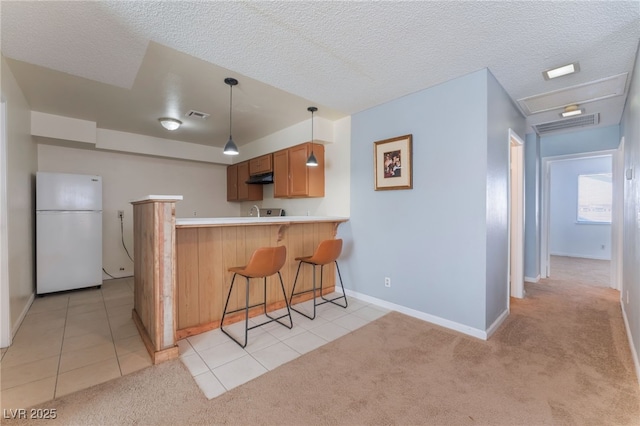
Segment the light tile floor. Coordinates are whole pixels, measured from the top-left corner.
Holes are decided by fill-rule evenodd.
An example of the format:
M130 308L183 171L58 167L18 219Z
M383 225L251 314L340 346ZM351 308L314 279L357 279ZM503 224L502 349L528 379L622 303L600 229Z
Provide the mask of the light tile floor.
M386 314L387 310L350 297L347 309L328 304L317 307L317 317L312 321L292 310L293 328L289 329L277 323L272 323L249 331L247 347L243 349L218 329L213 330L197 335L179 341L180 357L207 398L211 399L255 378L329 342L334 340ZM228 330L242 342L244 338L244 321L230 326ZM297 309L312 313L312 301L296 305ZM250 326L266 321L266 316L250 318ZM275 312L272 316L279 316L284 310Z
M39 297L34 301L9 348L2 349L0 361L0 405L2 409L29 407L130 373L151 365L151 361L131 317L133 306L133 279L106 280L101 289L90 289ZM345 309L329 304L318 306L316 319L312 321L293 311L293 329L273 323L249 331L249 344L243 349L217 329L179 341L180 357L205 395L210 399L259 376L350 332L384 315L388 310L349 297L349 307ZM244 322L239 322L228 327L235 336L244 337ZM313 303L309 301L295 306L310 313ZM249 319L253 325L267 319L263 316Z
M1 408L26 408L121 376L151 365L151 361L132 319L133 299L133 279L106 280L100 289L89 289L36 297L9 348L2 349L0 365Z

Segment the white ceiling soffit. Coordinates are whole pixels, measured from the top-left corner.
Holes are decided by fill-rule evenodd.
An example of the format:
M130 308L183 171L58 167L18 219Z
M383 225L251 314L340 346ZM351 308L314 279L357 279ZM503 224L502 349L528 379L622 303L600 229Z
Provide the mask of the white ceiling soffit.
M571 118L559 120L551 122L537 124L532 126L539 135L546 134L579 127L583 127L597 125L599 122L599 113L589 114Z
M614 76L574 86L517 100L524 112L528 115L560 108L570 105L576 104L581 105L586 103L600 100L622 95L625 93L626 82L628 73L623 73Z
M99 13L99 2L73 1L69 2L51 1L33 1L9 2L2 0L2 54L7 57L122 88L131 89L140 68L150 40L133 32L123 23L117 19L104 13Z

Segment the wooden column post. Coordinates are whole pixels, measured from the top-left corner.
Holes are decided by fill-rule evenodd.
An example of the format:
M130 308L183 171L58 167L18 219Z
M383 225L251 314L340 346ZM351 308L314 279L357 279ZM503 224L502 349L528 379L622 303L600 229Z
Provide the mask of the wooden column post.
M133 319L154 364L177 358L179 354L176 337L176 259L175 202L182 200L182 196L168 196L151 195L132 202L134 221L133 229L134 237L134 302Z

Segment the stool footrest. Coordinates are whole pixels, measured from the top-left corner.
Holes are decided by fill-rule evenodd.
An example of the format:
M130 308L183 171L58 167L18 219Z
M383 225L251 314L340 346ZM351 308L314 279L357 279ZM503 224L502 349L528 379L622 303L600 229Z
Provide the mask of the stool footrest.
M265 315L270 319L259 324L249 327L248 330L251 330L259 327L273 322L277 322L281 324L290 329L292 328L292 324L291 322L291 326L277 320L290 316L288 314L284 314L278 317L272 317L266 314Z
M251 305L247 307L243 307L235 310L230 311L226 311L226 314L230 314L242 311L247 311L245 310L260 306L264 306L264 303L260 303L252 305Z

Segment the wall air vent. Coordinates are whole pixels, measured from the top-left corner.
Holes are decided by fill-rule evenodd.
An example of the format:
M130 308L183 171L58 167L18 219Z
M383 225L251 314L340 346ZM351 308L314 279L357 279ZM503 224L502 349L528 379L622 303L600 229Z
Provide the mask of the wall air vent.
M209 114L193 110L191 110L185 114L185 116L193 118L206 119L211 115Z
M596 125L599 123L599 113L595 113L593 114L583 115L571 118L533 125L532 126L538 135L574 128Z

